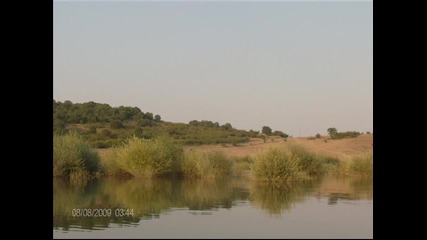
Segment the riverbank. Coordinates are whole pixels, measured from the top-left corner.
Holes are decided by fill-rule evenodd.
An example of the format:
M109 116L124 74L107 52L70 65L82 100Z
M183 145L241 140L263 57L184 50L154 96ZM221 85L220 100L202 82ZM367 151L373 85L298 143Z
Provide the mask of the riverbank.
M356 138L335 140L324 138L296 138L286 139L278 137L268 137L264 140L252 139L248 143L237 145L216 145L184 146L174 143L171 138L163 137L147 140L134 137L129 139L116 148L96 150L99 159L96 167L92 158L87 158L82 153L81 149L87 149L87 143L76 134L61 136L56 136L54 140L54 169L63 169L54 176L62 177L77 177L85 172L111 176L117 176L128 175L139 178L170 176L205 178L228 176L241 177L248 177L258 181L286 181L301 180L315 175L332 173L345 174L363 174L372 175L373 164L373 136L367 134ZM61 144L64 140L73 142L72 147Z
M267 137L265 142L261 139L252 137L248 143L239 144L236 146L229 144L202 145L196 146L184 146L184 151L187 152L191 151L204 152L209 152L215 150L223 151L226 155L236 157L253 157L271 147L277 147L281 148L292 143L300 145L317 154L334 157L344 161L350 159L354 156L368 152L373 151L373 135L364 134L355 138L332 140L326 136L309 140L307 137L295 138L290 138L285 141L281 138L277 137ZM112 147L105 149L96 149L102 158L112 151Z

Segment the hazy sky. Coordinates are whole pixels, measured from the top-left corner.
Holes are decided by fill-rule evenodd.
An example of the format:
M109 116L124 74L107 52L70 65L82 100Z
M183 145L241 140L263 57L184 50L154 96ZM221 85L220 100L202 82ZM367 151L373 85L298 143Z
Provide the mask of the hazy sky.
M54 99L58 101L70 100L74 103L92 101L118 106L137 106L144 112L148 111L161 115L163 120L175 122L187 122L194 119L217 121L221 124L228 122L238 129L259 130L265 125L295 136L308 136L318 133L325 134L328 127L335 127L340 131L373 131L373 2L263 2L259 1L213 2L95 1L54 1Z

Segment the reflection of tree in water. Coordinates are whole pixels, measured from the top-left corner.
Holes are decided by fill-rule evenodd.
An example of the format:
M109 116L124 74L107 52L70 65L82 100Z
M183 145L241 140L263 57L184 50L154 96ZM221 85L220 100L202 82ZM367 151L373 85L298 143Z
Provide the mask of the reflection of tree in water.
M294 182L272 183L253 183L250 189L250 194L249 199L253 202L255 206L259 206L269 214L272 215L281 215L284 211L289 210L293 207L293 204L298 202L302 200L305 196L311 192L316 185L318 185L318 180L311 180L309 181Z
M72 209L85 208L91 209L100 208L111 208L115 207L108 200L108 196L101 194L99 191L100 182L96 181L92 181L77 185L61 180L55 179L53 189L54 196L53 207L54 228L61 228L64 230L69 230L70 226L85 229L92 229L108 227L108 224L112 221L123 223L135 222L136 219L127 217L118 218L110 217L72 217Z
M108 179L95 180L77 188L70 185L65 182L55 180L54 189L54 227L66 230L71 226L76 226L86 229L93 229L99 227L103 228L108 227L110 222L125 224L138 223L141 218L146 219L157 218L162 211L166 211L173 207L187 207L191 210L207 210L219 208L231 208L233 200L236 196L233 186L229 180L225 179L221 180L199 179L178 180L164 179L134 179L122 180L114 178L106 178ZM88 208L92 209L99 208L116 209L114 208L134 209L134 217L114 217L113 213L111 217L72 217L72 208Z
M215 208L231 208L233 199L233 188L229 179L218 180L210 179L188 179L180 182L180 196L179 207L187 207L191 210L207 210Z
M338 204L342 200L356 200L365 199L369 200L373 199L373 186L372 177L365 177L355 176L350 178L348 177L329 177L323 181L321 185L317 190L317 197L320 198L323 196L328 198L328 204L333 205Z
M54 192L54 228L66 230L73 228L93 229L108 228L111 222L124 225L136 224L142 219L151 219L160 217L162 212L175 208L189 208L191 214L210 214L208 211L220 208L231 208L236 201L249 199L254 205L258 206L271 215L280 215L313 191L320 197L325 197L329 199L329 203L337 203L342 199L372 199L372 179L362 178L329 178L298 182L291 182L279 184L239 182L235 180L225 179L218 180L210 179L127 179L105 178L84 183L70 184L64 181L55 179L53 188ZM103 209L110 209L121 208L134 210L134 216L115 217L113 213L111 217L72 217L72 208Z
M370 200L373 199L373 179L372 177L368 177L360 176L362 177L357 177L352 179L350 183L350 185L353 189L354 195L358 196L359 199L366 199Z
M134 216L139 218L141 217L148 218L158 216L162 210L170 208L173 203L173 182L166 179L131 179L123 181L114 178L105 180L101 192L109 197L109 201L119 208L134 209Z

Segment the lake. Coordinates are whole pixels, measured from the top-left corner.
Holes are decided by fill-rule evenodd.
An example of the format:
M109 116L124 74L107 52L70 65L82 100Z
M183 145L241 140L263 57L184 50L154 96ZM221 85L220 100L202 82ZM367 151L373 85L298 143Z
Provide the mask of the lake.
M196 179L131 179L103 178L86 182L70 184L54 178L53 192L54 196L54 215L53 238L60 238L373 238L373 178L353 177L337 177L327 176L308 181L278 184L255 183L237 179L206 180Z

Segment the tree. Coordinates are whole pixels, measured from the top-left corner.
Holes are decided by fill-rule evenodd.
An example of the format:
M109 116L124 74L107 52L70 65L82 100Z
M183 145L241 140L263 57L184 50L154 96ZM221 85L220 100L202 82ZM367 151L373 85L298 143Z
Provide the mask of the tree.
M160 122L161 120L161 116L157 114L158 115L155 115L154 119L156 122Z
M146 112L144 116L144 118L149 120L153 120L153 113L147 112Z
M281 132L283 131L277 131L277 130L273 132L272 135L277 136L279 136L283 138L287 138L289 135L285 133Z
M226 123L220 127L224 128L223 129L227 130L231 130L232 129L232 125L230 123Z
M199 123L197 120L193 120L189 122L189 125L197 126Z
M337 134L338 133L336 128L328 128L327 131L331 138L334 138Z
M321 138L321 136L318 132L315 136L317 138Z
M272 133L272 129L271 128L267 126L263 126L262 129L262 133L268 136L270 136Z

